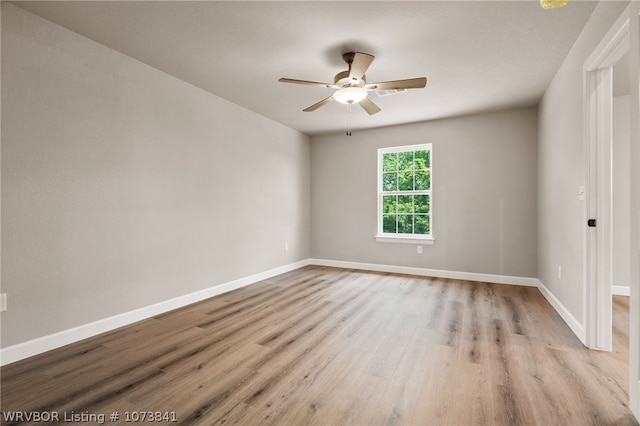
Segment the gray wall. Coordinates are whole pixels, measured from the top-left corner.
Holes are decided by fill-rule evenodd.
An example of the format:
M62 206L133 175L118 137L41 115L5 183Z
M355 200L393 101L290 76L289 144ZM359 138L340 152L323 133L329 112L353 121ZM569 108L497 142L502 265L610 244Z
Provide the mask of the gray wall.
M3 2L2 20L2 291L8 293L8 311L2 314L2 346L5 347L298 261L309 257L309 184L310 149L308 137L160 72L137 61Z
M536 277L536 165L537 116L535 108L530 108L462 117L393 127L354 132L352 137L336 134L313 137L311 145L312 177L311 193L312 197L311 254L312 258L428 268L455 271L529 277ZM377 148L414 144L433 143L433 233L436 240L434 245L425 245L423 254L417 254L415 244L379 243L374 240L376 229L376 196Z
M545 93L539 106L538 179L538 277L549 290L579 322L583 323L584 279L584 203L578 200L578 188L586 184L584 149L583 68L585 62L628 3L624 2L600 2ZM558 278L558 265L563 271L562 279Z
M617 96L613 98L613 140L612 145L613 149L612 162L613 195L612 240L612 285L629 287L630 281L630 256L631 250L630 237L630 126L629 95L624 96Z

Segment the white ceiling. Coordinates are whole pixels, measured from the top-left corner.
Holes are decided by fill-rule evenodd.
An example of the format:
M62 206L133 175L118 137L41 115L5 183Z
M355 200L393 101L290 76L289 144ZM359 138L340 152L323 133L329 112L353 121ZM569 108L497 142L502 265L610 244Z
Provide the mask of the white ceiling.
M544 11L537 1L384 1L250 2L118 1L114 2L76 1L12 2L16 5L228 100L308 134L318 134L344 130L376 127L514 107L536 105L595 7L595 2L573 0L565 8ZM369 82L428 76L427 87L385 97L369 95L383 110L370 117L359 107L348 113L345 106L334 102L310 113L302 112L304 108L330 95L331 89L278 83L280 77L332 82L335 74L347 68L340 55L348 51L360 51L377 56L366 74Z

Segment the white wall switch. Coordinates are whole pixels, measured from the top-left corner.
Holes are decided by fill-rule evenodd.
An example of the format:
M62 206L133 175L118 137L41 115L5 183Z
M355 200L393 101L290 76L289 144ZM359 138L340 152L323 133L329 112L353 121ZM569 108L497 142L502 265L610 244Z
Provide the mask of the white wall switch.
M0 293L0 312L3 312L7 310L7 297L6 293L2 293L1 295Z
M417 248L417 252L418 254L422 254L423 253L423 249L422 245L418 245Z

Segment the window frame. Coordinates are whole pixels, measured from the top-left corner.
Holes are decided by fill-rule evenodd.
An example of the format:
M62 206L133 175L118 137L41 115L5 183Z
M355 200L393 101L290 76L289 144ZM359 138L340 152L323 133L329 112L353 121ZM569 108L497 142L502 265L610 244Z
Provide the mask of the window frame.
M432 244L436 241L433 235L433 166L433 147L431 143L422 143L422 144L378 148L377 152L377 229L375 237L376 241L381 242L419 244ZM430 170L430 185L428 190L397 191L383 191L383 162L384 154L391 153L410 152L423 151L427 149L430 153L429 172ZM383 233L383 196L385 195L429 195L429 234L417 234ZM390 192L396 193L390 194Z

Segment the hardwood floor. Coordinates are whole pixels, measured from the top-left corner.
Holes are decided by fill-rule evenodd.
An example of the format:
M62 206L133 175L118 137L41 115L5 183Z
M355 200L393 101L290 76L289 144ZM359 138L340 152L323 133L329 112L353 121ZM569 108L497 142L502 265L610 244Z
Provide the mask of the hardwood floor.
M65 415L105 415L104 423L126 424L126 413L145 411L174 412L178 424L309 425L493 425L616 425L637 424L627 406L628 322L628 298L615 297L615 346L612 354L586 350L536 288L531 288L317 267L308 267L1 368L2 411L58 412L62 423ZM110 422L111 412L119 412L119 421ZM15 424L2 417L2 424Z

